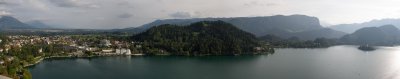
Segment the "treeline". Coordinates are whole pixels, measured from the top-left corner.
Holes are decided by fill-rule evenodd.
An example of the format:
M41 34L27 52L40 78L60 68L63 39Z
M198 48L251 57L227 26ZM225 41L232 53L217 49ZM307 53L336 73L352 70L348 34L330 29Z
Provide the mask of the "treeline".
M51 45L25 45L21 47L12 47L7 51L0 52L0 60L4 60L5 63L0 66L0 73L1 75L5 75L12 78L19 79L31 79L31 76L29 72L25 66L36 63L39 59L50 56L62 56L67 54L62 52L66 52L67 51L63 49L63 45L49 44Z
M243 31L228 23L221 21L202 21L186 26L168 25L170 24L161 25L150 29L145 32L136 35L132 37L133 40L141 42L143 46L142 50L147 54L154 55L160 54L171 55L187 55L191 56L206 55L232 55L255 54L259 54L255 48L258 47L262 47L263 51L271 51L274 49L261 45L258 41L255 36L249 33Z
M40 49L36 46L30 45L26 46L24 46L20 48L13 48L13 47L6 52L0 52L0 60L4 61L3 62L0 67L0 74L3 75L16 79L31 79L31 75L28 69L23 66L25 66L29 64L31 64L38 60L36 57L40 56L40 53L36 50Z
M286 38L282 38L274 35L266 35L262 37L257 38L261 41L265 41L263 42L267 44L276 48L316 48L327 47L335 45L344 44L338 39L333 39L321 38L317 38L313 40L301 40L297 37Z
M48 44L50 45L44 44L39 44L31 45L33 44L29 44L19 47L13 46L9 46L9 50L3 50L3 52L0 52L0 61L3 61L3 64L0 65L0 75L4 75L15 79L31 79L31 75L29 71L25 66L35 63L42 58L46 56L57 56L66 54L61 52L66 51L64 50L62 45ZM1 36L0 39L2 39L1 47L0 48L5 48L4 44L8 43L10 41L7 37Z

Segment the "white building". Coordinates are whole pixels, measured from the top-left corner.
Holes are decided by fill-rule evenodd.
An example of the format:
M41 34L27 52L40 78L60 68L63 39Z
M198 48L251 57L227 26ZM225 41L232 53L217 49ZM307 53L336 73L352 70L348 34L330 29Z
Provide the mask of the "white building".
M0 60L0 64L4 64L5 62L2 60Z
M131 50L130 49L120 48L121 49L116 49L116 54L120 54L131 55Z
M114 50L110 49L103 49L102 52L105 53L110 53Z
M44 52L43 51L43 49L41 48L37 51L40 53Z
M108 46L107 47L112 45L109 40L103 39L105 40L101 40L100 44L104 46Z

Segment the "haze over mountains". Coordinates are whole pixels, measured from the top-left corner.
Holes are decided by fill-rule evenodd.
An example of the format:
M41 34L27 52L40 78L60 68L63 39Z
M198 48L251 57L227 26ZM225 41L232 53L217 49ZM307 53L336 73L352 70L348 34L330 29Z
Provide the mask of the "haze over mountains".
M242 30L253 34L258 37L262 37L266 35L273 35L285 39L293 37L296 37L302 40L313 40L317 38L340 38L347 42L353 42L357 44L361 44L390 43L398 42L400 39L400 32L397 27L400 26L400 20L394 19L376 20L364 23L358 24L345 24L337 25L327 28L321 26L318 18L304 15L292 15L288 16L278 15L276 16L254 17L247 17L225 18L205 18L183 19L175 19L157 20L153 22L146 24L136 28L130 28L114 30L111 31L118 32L129 32L138 33L143 32L153 27L165 24L169 24L183 26L188 25L192 23L203 21L223 21L231 24ZM52 27L47 25L40 21L31 21L24 23L15 18L11 16L1 16L0 21L0 30L19 29L36 29L34 30L43 29L51 29ZM350 32L352 34L345 35ZM353 29L356 32L352 33ZM380 27L373 27L375 26L382 26ZM393 25L386 25L391 24Z
M42 22L43 21L33 20L35 21L31 21L25 22L25 23L35 28L44 28L42 29L54 28L50 26Z
M341 24L337 25L329 26L329 28L340 31L348 33L352 33L359 29L363 28L364 27L376 27L384 25L386 25L390 24L396 26L398 28L400 28L400 19L383 19L381 20L374 20L367 22L362 23L346 24Z
M342 37L341 39L342 41L350 44L363 45L392 45L399 44L400 42L400 30L396 27L393 25L382 25L384 26L376 27L365 27L358 30L353 33Z
M0 16L0 30L11 29L31 29L35 28L27 24L21 22L15 18L10 16Z
M131 28L129 29L140 31L144 31L154 26L162 25L163 24L186 25L196 22L201 21L215 21L220 20L225 22L230 23L245 31L249 32L259 37L262 36L269 34L275 35L284 38L297 37L304 40L308 40L322 37L327 38L338 38L346 34L342 32L333 30L328 28L325 28L321 26L318 18L304 15L292 15L288 16L278 15L277 16L255 17L249 17L227 18L206 18L184 19L175 19L157 20L148 24L146 24L137 28Z
M11 16L0 16L0 30L11 30L26 29L48 29L52 28L52 27L40 21L34 20L34 21L22 22L15 18Z

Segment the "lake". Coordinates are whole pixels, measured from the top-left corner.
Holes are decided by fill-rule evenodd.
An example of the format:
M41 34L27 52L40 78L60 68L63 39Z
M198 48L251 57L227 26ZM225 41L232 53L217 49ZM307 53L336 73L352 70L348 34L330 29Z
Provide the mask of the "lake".
M248 56L215 56L193 57L171 56L123 56L87 58L63 58L47 59L29 69L32 74L34 79L400 79L400 47L380 47L374 51L366 52L358 50L356 46L335 46L327 48L303 49L297 49L289 48L277 49L275 53L270 55Z

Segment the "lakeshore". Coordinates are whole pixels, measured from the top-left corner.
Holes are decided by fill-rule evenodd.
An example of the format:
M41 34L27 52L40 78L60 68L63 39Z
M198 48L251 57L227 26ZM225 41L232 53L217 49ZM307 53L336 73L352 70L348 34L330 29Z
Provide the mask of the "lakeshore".
M99 57L114 56L142 56L145 54L131 54L127 55L117 54L102 54L104 55L99 55L85 56L70 56L72 55L68 56L56 56L42 57L38 57L34 59L39 59L33 63L22 66L24 67L29 67L37 64L41 62L46 59L57 58L84 58Z

